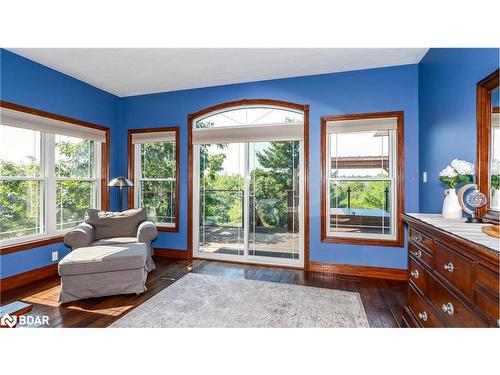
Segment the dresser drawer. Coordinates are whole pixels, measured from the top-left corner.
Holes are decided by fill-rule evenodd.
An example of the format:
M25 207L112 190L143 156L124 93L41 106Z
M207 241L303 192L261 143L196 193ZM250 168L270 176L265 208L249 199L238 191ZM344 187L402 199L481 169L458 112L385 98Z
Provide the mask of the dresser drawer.
M432 304L453 327L485 327L489 325L486 322L457 298L432 276L428 274L427 283L428 297Z
M425 263L430 267L432 267L432 257L427 251L422 249L418 247L412 243L409 243L408 247L410 256L411 256L416 259L418 259Z
M498 296L495 296L486 291L480 286L475 286L473 294L473 301L474 305L478 307L483 313L495 322L497 322L500 317L499 310L499 300Z
M410 241L411 241L426 249L430 252L432 253L433 251L434 246L434 242L432 238L410 227L409 231L409 235Z
M410 256L408 271L408 279L412 281L418 288L422 293L426 294L426 272L422 266Z
M430 305L421 297L417 293L412 287L408 287L408 304L411 310L418 321L423 327L443 327L444 325L441 321L431 305Z
M482 287L486 289L494 295L499 296L500 292L499 287L499 275L479 264L478 264L476 268L476 282L481 283Z
M471 298L472 288L473 268L473 264L472 260L463 256L457 252L436 241L434 248L434 264L436 272L449 281L452 285L458 289L468 297Z

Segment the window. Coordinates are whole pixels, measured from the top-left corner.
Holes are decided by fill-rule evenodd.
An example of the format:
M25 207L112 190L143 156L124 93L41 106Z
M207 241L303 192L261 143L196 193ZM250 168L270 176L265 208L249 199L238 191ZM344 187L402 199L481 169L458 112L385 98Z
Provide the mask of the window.
M402 182L403 176L403 154L398 150L403 150L403 112L392 112L360 115L331 116L322 118L323 157L322 218L322 241L330 242L402 246L402 226L400 217L402 212L403 200Z
M33 130L15 128L1 125L0 130L0 211L0 240L6 240L19 237L39 235L45 231L44 197L47 181L43 172L41 160L41 133Z
M178 178L178 128L159 128L146 130L129 130L129 178L134 182L134 186L129 193L129 206L145 208L149 219L155 222L161 231L178 231L178 188L177 184Z
M55 165L56 187L56 229L59 230L71 228L81 222L87 208L92 207L99 207L99 177L98 148L96 142L79 138L55 135Z
M34 241L46 237L62 235L66 231L83 221L86 208L101 208L101 163L102 147L106 138L105 132L94 129L80 131L78 126L67 124L37 115L2 108L2 122L0 127L0 238L4 247L21 242Z
M198 129L210 127L239 127L243 126L247 127L256 126L260 127L265 126L276 126L282 124L290 125L294 124L302 127L304 121L304 117L303 113L286 109L281 109L274 107L259 105L248 105L240 108L229 108L223 111L217 111L204 116L196 121L194 127Z

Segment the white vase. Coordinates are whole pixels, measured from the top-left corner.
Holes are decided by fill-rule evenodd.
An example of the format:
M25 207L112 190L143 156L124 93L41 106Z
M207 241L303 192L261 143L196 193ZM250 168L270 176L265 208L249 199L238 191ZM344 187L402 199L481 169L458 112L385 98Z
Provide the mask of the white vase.
M458 197L455 189L450 188L445 190L445 198L443 203L442 214L443 218L450 219L460 219L463 215L462 208L459 203Z

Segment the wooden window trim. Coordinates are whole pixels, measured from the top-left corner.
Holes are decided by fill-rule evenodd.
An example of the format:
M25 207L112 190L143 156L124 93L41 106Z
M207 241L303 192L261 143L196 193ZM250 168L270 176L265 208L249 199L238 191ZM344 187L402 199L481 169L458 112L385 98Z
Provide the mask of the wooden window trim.
M109 194L107 185L109 180L110 166L110 128L92 123L72 118L41 110L1 100L0 107L18 111L56 120L73 124L79 126L100 130L105 132L106 143L101 143L101 209L105 210L109 210ZM21 242L5 246L0 246L0 255L3 255L33 248L61 242L64 236L57 235L48 237Z
M309 151L309 105L303 105L284 101L268 99L242 99L234 101L222 103L209 107L188 115L187 119L188 131L188 226L188 236L187 241L188 259L193 259L193 243L192 239L193 231L192 221L193 209L193 203L191 198L193 194L193 146L192 142L193 120L213 112L223 109L244 106L261 105L265 105L288 108L298 110L303 112L304 116L304 181L305 188L304 195L304 270L309 270L310 257L309 242Z
M383 112L356 114L321 116L321 241L325 243L351 244L373 246L381 246L404 247L404 228L402 216L404 212L404 111L394 111L392 112ZM379 118L397 118L397 124L396 136L397 142L397 185L396 189L397 199L397 208L394 219L396 226L396 240L333 237L327 235L325 226L327 205L326 198L326 189L328 177L328 172L326 168L326 157L327 153L326 146L327 128L327 123L331 121L367 119L375 119Z
M159 224L157 226L157 230L160 232L179 232L179 192L180 170L180 134L178 126L171 126L167 127L130 129L128 131L127 149L128 155L128 179L134 182L135 176L135 157L134 146L132 142L133 134L148 133L167 132L171 131L175 132L176 152L176 186L175 197L176 201L175 212L175 222L173 227ZM128 189L127 201L128 207L131 208L135 206L134 197L135 190L133 186Z
M491 132L491 115L492 111L491 104L491 93L495 88L499 87L499 73L500 69L498 69L477 83L476 94L477 98L476 113L477 128L476 163L476 182L479 187L479 190L489 198L490 197L489 186L489 172L490 154ZM478 209L478 215L483 217L486 221L499 222L500 212L490 209L489 204ZM498 111L498 107L494 107L493 112Z

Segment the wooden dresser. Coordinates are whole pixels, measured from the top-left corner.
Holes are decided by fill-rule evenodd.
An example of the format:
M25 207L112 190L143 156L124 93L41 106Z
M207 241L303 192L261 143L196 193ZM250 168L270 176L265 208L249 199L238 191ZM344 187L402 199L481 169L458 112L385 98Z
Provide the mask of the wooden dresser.
M443 220L440 215L426 214L404 214L403 218L408 225L408 302L403 315L403 323L410 327L498 327L500 323L499 316L499 240L487 236L480 231L480 224L467 224L459 220Z

